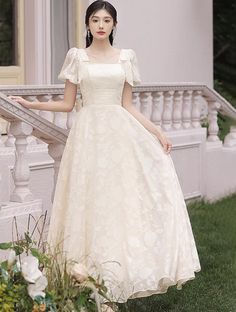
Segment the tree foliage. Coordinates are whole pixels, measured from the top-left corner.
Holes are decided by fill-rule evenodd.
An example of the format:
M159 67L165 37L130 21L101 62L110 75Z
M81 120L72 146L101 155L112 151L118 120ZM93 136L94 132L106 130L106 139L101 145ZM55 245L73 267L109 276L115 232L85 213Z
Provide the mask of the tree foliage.
M14 0L0 0L0 66L4 66L13 65L14 61L14 53L15 55L14 46Z
M232 102L236 105L236 90L235 86L236 82L236 4L235 0L214 0L214 6L213 4L214 12L214 77L216 81L215 88Z

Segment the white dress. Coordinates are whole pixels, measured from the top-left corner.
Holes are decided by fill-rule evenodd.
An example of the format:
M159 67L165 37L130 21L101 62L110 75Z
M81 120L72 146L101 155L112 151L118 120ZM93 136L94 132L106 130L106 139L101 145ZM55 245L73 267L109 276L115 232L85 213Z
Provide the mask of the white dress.
M108 288L108 294L115 302L125 302L129 298L142 297L166 292L169 286L176 285L179 290L184 282L195 278L195 273L201 270L198 254L184 198L170 154L166 154L158 139L150 132L132 115L121 104L123 87L125 80L133 86L140 83L140 79L136 55L133 49L121 49L119 62L110 64L92 63L84 49L71 48L68 52L58 79L68 79L75 84L80 84L83 102L83 106L76 114L76 118L70 131L61 162L55 194L48 237L49 245L54 246L60 242L63 250L68 258L84 263L93 275L94 265L102 275Z

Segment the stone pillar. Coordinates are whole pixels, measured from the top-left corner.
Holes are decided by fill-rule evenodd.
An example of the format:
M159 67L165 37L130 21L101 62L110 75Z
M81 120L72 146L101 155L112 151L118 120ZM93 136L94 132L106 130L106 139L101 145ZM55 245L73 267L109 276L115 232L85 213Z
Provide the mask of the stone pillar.
M22 202L20 203L27 202L33 200L33 195L29 188L29 184L30 172L29 165L27 157L27 137L31 135L33 127L23 122L19 121L13 121L10 126L10 130L12 134L15 138L15 163L13 171L13 177L15 185L13 192L10 197L10 200L16 202Z

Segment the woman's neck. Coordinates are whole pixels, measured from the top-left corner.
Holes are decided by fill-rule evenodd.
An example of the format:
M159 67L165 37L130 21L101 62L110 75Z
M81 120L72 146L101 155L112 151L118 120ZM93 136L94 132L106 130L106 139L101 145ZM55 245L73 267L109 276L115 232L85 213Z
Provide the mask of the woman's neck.
M94 52L100 53L100 52L104 54L105 51L111 51L115 50L110 43L109 40L102 40L104 41L93 39L93 41L89 47L87 49L91 51L91 52L96 51Z

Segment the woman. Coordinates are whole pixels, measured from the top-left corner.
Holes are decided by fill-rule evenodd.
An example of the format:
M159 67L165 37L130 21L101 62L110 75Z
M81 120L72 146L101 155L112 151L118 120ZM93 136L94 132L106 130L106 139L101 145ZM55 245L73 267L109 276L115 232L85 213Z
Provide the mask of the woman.
M87 30L86 49L71 48L68 52L59 77L65 81L64 101L60 102L30 102L18 97L11 97L27 108L67 112L73 109L76 98L77 86L80 85L83 103L82 107L76 114L76 119L70 131L61 162L55 194L49 231L48 240L53 247L62 241L62 248L68 258L81 262L91 271L94 265L98 267L107 285L110 297L117 302L126 302L128 298L142 297L166 292L169 286L174 285L181 289L182 284L195 277L194 272L200 271L200 263L183 195L170 154L172 145L161 129L143 116L132 104L132 87L140 83L140 79L136 55L132 49L117 49L113 47L113 36L117 23L117 14L115 9L109 2L99 0L94 2L87 8L85 20Z

